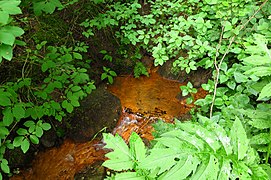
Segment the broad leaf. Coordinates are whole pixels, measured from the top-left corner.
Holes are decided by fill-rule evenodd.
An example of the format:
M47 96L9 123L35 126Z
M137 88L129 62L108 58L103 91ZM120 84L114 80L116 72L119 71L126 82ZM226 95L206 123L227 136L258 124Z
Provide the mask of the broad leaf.
M261 100L265 98L270 98L271 96L271 83L270 83L266 85L265 85L261 91L257 100Z
M231 140L232 138L232 144L234 153L238 155L238 160L242 160L246 155L246 153L249 147L248 144L249 144L249 140L247 138L246 132L239 118L237 117L236 117L231 129L230 134Z
M108 148L114 150L111 152L106 154L106 157L110 158L102 164L104 166L118 171L132 169L134 164L133 159L134 159L132 155L130 153L129 149L127 145L121 137L120 137L117 133L115 137L111 134L103 134L103 137L106 144L105 148Z
M130 147L131 154L134 158L136 160L139 162L145 158L146 154L146 149L144 144L142 140L139 135L138 135L134 132L133 132L130 137L129 143Z

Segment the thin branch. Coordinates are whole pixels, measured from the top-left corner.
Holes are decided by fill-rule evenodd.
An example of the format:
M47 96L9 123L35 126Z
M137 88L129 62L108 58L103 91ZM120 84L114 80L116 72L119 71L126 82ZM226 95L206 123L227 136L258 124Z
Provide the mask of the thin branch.
M216 49L216 54L214 62L215 67L216 71L216 73L214 89L213 97L210 109L210 118L212 117L213 109L214 104L216 96L218 83L219 79L220 72L221 66L226 56L229 52L231 46L234 41L236 36L238 36L235 34L230 40L230 42L228 46L226 51L221 59L220 63L217 66L217 60L218 52L220 48L222 40L224 30L224 26L223 25L222 29L218 46L217 51ZM253 15L240 27L239 31L243 30L245 27L255 16L263 7L268 1L269 0L265 0Z

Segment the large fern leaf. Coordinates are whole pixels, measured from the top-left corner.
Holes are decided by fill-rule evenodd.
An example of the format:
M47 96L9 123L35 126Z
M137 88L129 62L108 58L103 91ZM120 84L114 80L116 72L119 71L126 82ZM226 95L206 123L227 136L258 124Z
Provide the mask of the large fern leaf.
M157 179L161 180L176 179L213 180L242 179L269 179L266 173L258 163L257 158L257 154L254 149L250 147L248 138L240 120L237 117L230 130L227 131L218 124L205 117L199 116L199 122L181 122L177 121L174 126L170 125L169 131L161 134L155 139L156 143L147 154L142 141L137 135L133 134L130 140L130 148L122 141L121 145L115 145L120 142L119 136L113 137L112 135L105 137L106 147L114 150L107 155L110 159L103 164L116 171L125 170L133 168L136 172L127 172L115 175L114 179L132 178L139 179L143 177L150 179ZM128 162L123 162L123 168L118 167L120 160L127 160ZM167 124L162 125L167 126Z

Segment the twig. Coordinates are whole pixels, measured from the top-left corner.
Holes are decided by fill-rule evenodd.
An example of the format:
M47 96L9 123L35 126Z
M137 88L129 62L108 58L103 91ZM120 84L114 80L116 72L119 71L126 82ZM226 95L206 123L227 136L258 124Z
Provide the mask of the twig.
M216 51L216 55L215 58L214 63L216 71L216 73L214 89L213 97L210 109L210 118L212 117L213 109L214 104L216 96L218 83L219 79L220 71L221 66L226 56L229 52L231 46L234 41L236 36L238 36L235 34L230 40L230 42L228 46L226 51L221 59L220 63L218 65L217 62L218 52L220 48L222 40L224 30L224 26L222 26L222 29L219 42L218 47ZM253 15L240 27L239 31L240 31L245 28L245 27L255 16L263 7L268 1L269 0L265 0Z

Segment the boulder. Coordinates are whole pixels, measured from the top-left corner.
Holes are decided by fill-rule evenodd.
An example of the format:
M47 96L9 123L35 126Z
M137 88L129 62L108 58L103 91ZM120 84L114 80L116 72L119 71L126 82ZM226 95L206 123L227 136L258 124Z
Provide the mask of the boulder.
M81 102L81 106L75 110L72 116L70 121L71 129L69 130L68 137L72 139L76 142L85 142L91 140L93 136L105 127L107 127L108 132L112 131L120 117L121 113L121 104L119 98L107 91L106 85L101 85L86 98Z

